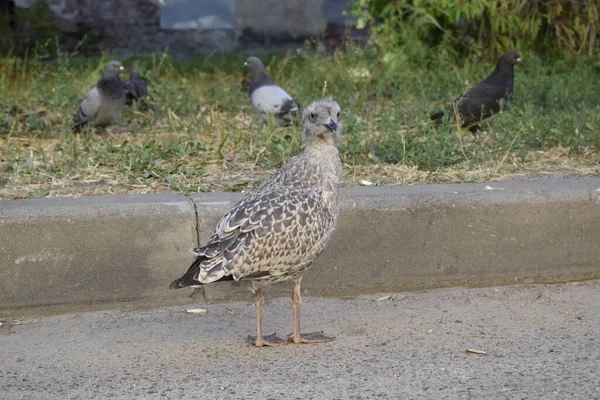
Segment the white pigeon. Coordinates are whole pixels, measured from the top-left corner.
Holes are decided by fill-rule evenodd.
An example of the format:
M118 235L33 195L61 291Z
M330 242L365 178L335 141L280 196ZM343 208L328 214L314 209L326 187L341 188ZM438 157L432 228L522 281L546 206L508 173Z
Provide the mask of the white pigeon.
M263 63L256 57L249 57L244 66L250 69L251 76L251 80L249 92L250 101L252 105L264 121L268 122L271 117L275 126L288 126L295 118L296 114L301 105L294 99L282 88L274 83L272 79L266 74Z
M119 61L110 61L106 66L103 75L94 88L89 91L83 99L77 112L73 120L73 126L77 129L87 124L92 126L105 127L116 123L125 105L126 95L119 74L125 70Z

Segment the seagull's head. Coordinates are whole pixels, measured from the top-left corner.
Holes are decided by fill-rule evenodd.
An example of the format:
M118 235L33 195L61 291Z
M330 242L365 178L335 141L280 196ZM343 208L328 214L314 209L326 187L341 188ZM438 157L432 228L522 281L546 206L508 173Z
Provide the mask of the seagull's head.
M307 143L313 143L319 141L332 142L336 145L342 128L342 123L340 119L340 106L328 96L327 98L313 102L305 109L302 115L303 133L306 139Z

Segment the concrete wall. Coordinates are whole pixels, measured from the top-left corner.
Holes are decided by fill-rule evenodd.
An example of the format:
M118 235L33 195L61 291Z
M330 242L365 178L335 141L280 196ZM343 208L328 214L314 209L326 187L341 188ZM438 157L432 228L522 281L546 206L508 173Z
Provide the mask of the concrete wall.
M160 0L42 0L51 8L57 17L58 25L65 35L60 39L68 46L72 47L86 34L88 38L85 48L132 53L162 52L168 45L170 53L192 55L215 49L227 51L242 47L247 48L278 45L296 41L300 42L306 38L322 34L327 22L322 12L323 0L292 0L286 1L264 0L235 0L234 7L235 29L199 30L184 30L164 29L160 27ZM22 8L30 7L34 0L15 0L16 6Z

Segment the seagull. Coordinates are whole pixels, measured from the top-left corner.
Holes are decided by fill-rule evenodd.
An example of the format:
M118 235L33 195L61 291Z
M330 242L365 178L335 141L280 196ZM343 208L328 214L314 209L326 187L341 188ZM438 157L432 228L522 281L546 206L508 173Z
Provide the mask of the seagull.
M256 296L257 324L257 336L251 339L256 347L275 346L290 343L317 343L330 341L334 339L320 333L300 334L301 284L302 276L326 247L335 229L339 213L339 187L342 169L338 148L338 141L342 125L339 105L329 97L312 103L303 112L301 121L305 147L303 153L292 158L261 185L244 196L218 223L213 235L204 246L192 250L196 258L183 276L172 283L170 288L197 287L220 281L252 281L252 290ZM287 341L272 335L265 337L262 333L262 312L264 297L261 291L263 285L286 282L294 282L292 299L294 316L294 329Z

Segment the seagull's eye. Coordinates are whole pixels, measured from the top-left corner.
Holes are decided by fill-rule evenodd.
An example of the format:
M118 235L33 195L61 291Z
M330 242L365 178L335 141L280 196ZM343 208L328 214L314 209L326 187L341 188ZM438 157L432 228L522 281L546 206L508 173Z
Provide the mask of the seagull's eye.
M315 120L316 116L317 115L313 112L310 113L310 118L311 120Z
M340 117L340 113L338 110L337 115L338 120Z

